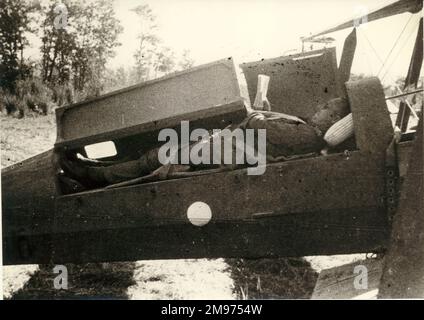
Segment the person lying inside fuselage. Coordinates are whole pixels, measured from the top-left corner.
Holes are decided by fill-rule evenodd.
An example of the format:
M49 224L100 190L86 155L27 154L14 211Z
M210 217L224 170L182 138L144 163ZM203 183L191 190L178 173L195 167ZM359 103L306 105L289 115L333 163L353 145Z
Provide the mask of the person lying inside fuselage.
M299 118L281 113L265 111L253 111L239 124L231 127L232 132L240 128L244 132L248 129L252 129L256 132L262 129L266 130L266 161L271 162L288 160L295 156L318 153L326 146L323 136L328 129L348 113L347 103L341 99L330 100L326 105L320 107L319 111L312 117L309 124ZM220 146L216 147L216 136L210 135L188 146L179 146L177 157L181 157L181 153L186 149L191 153L194 148L199 149L199 144L208 143L210 161L206 163L193 162L190 158L188 163L181 163L177 161L168 163L160 162L160 147L148 151L143 154L138 159L104 166L90 165L89 161L70 160L62 156L60 162L62 169L67 176L83 184L101 187L126 181L148 175L164 165L170 165L172 171L189 171L214 168L233 169L249 165L236 161L237 145L233 144L231 150L223 150L222 140ZM223 161L219 162L213 161L216 156L216 148L220 151L219 157L224 158L225 154L232 153L230 163ZM256 153L260 151L256 140L254 148Z

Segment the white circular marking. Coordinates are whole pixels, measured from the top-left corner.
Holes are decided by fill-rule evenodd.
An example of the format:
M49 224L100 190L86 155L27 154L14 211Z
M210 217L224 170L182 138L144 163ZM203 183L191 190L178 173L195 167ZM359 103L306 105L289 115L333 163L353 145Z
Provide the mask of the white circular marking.
M189 220L193 225L198 226L203 226L210 222L212 215L211 209L209 205L203 202L198 201L191 204L187 210L187 216Z

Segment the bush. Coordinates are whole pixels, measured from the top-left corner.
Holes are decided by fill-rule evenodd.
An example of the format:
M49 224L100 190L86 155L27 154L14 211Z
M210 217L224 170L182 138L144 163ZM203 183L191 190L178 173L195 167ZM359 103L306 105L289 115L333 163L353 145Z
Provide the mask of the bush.
M46 86L40 79L36 78L21 80L17 81L16 86L16 92L18 98L27 109L37 113L45 115L49 113L53 107L52 98L53 94L51 89Z
M18 109L18 99L13 95L7 92L4 92L2 95L2 111L4 107L4 110L8 113L6 114L10 114L12 113Z
M8 115L13 115L19 118L23 117L26 111L25 103L24 105L15 95L11 94L6 90L2 90L1 92L0 90L0 109L3 113L5 110Z
M62 106L66 104L70 104L74 102L74 91L72 86L67 84L63 85L58 85L53 87L52 90L52 98L53 102L57 104L58 106Z
M32 77L24 80L19 80L15 82L15 89L13 95L9 90L0 88L0 108L1 112L6 111L7 114L13 114L22 117L28 112L31 111L37 114L48 115L55 107L73 103L86 97L86 93L74 93L73 86L68 84L62 85L57 85L51 88L40 79L36 77Z

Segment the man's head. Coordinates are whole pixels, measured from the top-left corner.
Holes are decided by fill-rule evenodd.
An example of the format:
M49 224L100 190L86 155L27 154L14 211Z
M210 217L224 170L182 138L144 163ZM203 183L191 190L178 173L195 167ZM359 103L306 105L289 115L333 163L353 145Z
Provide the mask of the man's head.
M347 100L343 98L336 98L327 102L326 104L319 106L319 109L314 115L311 119L311 124L319 129L323 134L335 123L350 113L349 106Z

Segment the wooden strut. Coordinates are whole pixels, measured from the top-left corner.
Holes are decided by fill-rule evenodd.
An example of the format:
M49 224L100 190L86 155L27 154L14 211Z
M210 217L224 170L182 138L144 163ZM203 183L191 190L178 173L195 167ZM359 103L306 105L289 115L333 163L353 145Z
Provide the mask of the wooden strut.
M413 147L408 168L408 172L402 187L399 207L393 219L393 225L390 245L387 253L379 290L379 298L424 298L424 211L423 162L423 119L421 119L418 127L417 134Z
M389 100L398 98L406 96L411 95L418 93L420 93L424 91L424 89L420 88L422 89L412 90L414 91L405 92L400 94L387 97L386 96L386 100Z
M417 88L418 83L420 76L421 69L423 61L423 19L421 17L419 25L416 39L409 67L407 76L405 80L404 90L412 86ZM399 111L396 120L396 126L400 128L402 132L406 132L411 112L410 108L408 108L406 101L402 101L399 107Z

